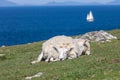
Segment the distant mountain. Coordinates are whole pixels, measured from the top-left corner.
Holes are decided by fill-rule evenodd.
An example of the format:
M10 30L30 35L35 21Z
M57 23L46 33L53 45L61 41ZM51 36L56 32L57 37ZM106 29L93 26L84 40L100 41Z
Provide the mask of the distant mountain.
M80 5L80 3L74 2L50 2L45 5Z
M67 5L65 6L70 5L104 5L96 2L88 3L83 3L71 1L67 2L58 2L52 1L54 2L50 2L45 5L48 5L55 6L53 5L58 6L56 5L61 6L63 5L64 6Z
M104 5L104 4L96 2L92 2L90 3L86 3L86 5Z
M0 0L0 7L9 6L17 6L17 4L6 0L1 0L3 1Z
M114 1L113 1L107 4L114 5L120 5L120 0L116 0Z
M110 5L120 5L120 0L115 0L108 3Z

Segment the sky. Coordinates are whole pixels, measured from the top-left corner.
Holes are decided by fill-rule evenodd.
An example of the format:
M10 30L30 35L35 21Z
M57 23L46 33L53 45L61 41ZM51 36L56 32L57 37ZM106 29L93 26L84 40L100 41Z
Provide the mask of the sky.
M4 1L15 3L21 5L42 5L52 2L60 3L61 2L74 2L85 3L89 4L90 3L96 3L105 4L112 3L116 4L114 3L120 4L120 0L0 0L0 2L6 2Z

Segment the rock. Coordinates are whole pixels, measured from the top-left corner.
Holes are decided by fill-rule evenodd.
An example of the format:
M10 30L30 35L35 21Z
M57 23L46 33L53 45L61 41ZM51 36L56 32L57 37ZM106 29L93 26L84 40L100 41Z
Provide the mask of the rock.
M41 72L38 73L32 76L25 77L25 80L31 80L33 78L39 77L43 75L43 73Z
M117 37L110 34L102 30L98 31L89 32L85 34L80 37L81 39L85 39L90 41L93 42L99 42L103 43L107 42L111 42L112 39L117 39Z
M29 44L33 44L31 43L26 43Z
M5 60L6 58L5 54L0 54L0 60Z
M4 54L0 54L0 57L4 57L6 55Z
M0 46L3 47L7 47L4 45Z
M31 77L26 77L25 80L31 80L33 78Z

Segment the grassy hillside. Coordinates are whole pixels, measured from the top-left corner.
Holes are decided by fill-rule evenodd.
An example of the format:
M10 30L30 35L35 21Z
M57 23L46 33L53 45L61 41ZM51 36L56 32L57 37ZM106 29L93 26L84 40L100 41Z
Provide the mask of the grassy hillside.
M37 64L31 65L30 62L36 59L38 56L41 50L41 47L43 42L38 42L30 44L13 46L2 48L0 48L0 54L6 54L6 57L2 58L0 58L0 80L25 80L23 79L27 76L33 75L39 72L43 72L45 74L39 78L35 78L31 80L120 80L120 35L120 30L114 30L112 31L108 31L112 34L118 37L119 39L119 40L114 40L110 43L101 44L95 43L91 43L91 51L92 55L89 56L85 55L84 55L79 58L74 59L70 60L66 60L59 62L53 62L47 63L43 61L43 62Z

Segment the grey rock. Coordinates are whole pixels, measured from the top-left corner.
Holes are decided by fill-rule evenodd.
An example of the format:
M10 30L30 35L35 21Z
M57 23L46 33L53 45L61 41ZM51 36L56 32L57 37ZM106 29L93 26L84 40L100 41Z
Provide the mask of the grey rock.
M92 42L99 42L103 43L107 42L111 42L112 39L117 39L117 37L112 35L111 34L106 32L102 30L98 31L95 31L86 33L80 37L78 38L88 40Z

